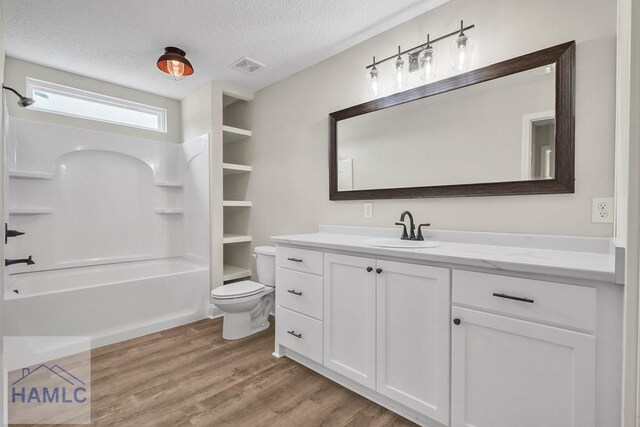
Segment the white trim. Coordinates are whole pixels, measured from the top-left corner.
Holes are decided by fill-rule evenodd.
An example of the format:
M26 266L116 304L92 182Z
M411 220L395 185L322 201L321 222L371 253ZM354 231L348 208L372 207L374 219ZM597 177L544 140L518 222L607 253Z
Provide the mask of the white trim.
M26 77L26 96L34 98L34 91L38 91L48 93L58 94L73 98L92 102L96 104L115 106L132 111L141 112L154 115L158 118L158 128L154 128L111 120L92 117L84 115L56 111L39 107L38 101L27 108L32 110L95 121L114 124L157 132L163 133L167 133L167 110L163 108L148 105L92 92L45 81L36 79L30 77Z
M218 318L223 317L224 313L212 303L210 303L207 317L210 319L214 319Z
M521 168L522 180L531 180L531 159L532 133L531 131L533 122L550 119L555 119L556 114L554 110L545 111L529 114L523 116L522 135L522 151Z

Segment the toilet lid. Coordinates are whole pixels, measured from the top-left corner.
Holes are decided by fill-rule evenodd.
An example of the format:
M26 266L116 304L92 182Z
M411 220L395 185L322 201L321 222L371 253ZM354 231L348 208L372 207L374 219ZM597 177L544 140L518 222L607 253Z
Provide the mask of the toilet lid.
M244 297L258 294L264 290L264 285L253 281L247 280L245 281L237 282L226 285L220 286L211 291L212 297L218 299L228 299Z

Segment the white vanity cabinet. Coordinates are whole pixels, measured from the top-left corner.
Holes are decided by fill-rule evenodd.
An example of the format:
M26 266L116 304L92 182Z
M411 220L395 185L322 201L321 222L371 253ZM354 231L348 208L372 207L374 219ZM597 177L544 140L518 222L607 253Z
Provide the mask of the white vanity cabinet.
M576 271L576 259L591 258L586 270L595 262L609 263L611 259L590 254L527 249L527 255L517 255L512 268L507 254L522 249L504 250L504 246L450 244L441 250L415 251L382 250L351 242L366 242L369 236L358 238L351 236L325 234L277 237L276 318L276 356L287 356L371 400L425 427L601 427L619 425L621 397L622 288L609 280L590 278L593 272ZM496 254L503 264L468 257L475 253L485 257ZM571 270L558 275L559 256L564 256ZM523 273L528 263L545 262L552 265ZM583 239L567 243L567 248L585 244ZM538 242L534 236L525 240L543 245L548 237ZM488 236L497 242L505 236Z
M376 259L333 254L326 253L324 260L324 365L336 372L368 388L375 389L376 383L376 263Z
M449 420L450 372L450 269L381 260L377 260L377 306L377 326L376 330L377 352L376 391L428 417L447 425Z
M451 427L596 427L596 338L594 334L596 290L591 288L463 271L453 271L452 345L452 404Z
M450 271L446 269L368 258L325 253L324 365L332 370L422 414L446 425L449 419Z

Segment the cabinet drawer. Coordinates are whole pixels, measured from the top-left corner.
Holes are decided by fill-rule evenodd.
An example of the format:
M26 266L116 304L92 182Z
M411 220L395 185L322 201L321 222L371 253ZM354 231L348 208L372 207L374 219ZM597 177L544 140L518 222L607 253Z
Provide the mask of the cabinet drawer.
M281 306L311 317L322 320L323 308L323 278L320 276L294 271L282 268L277 268L276 275L276 303Z
M279 344L288 348L319 363L324 362L322 357L323 351L322 347L323 339L323 327L322 322L278 306L276 308L276 337Z
M321 252L294 248L282 247L277 247L276 254L276 258L277 266L287 268L293 270L319 275L323 275L323 253Z
M596 331L596 289L587 287L473 272L453 270L453 282L452 303L467 306L568 327L590 331Z

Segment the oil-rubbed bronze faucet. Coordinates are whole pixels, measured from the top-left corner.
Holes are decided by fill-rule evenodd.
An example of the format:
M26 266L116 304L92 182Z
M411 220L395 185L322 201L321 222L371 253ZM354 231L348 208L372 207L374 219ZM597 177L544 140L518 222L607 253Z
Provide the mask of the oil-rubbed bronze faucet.
M418 234L416 237L415 231L416 227L414 222L413 215L409 211L405 211L401 213L400 222L397 222L394 224L403 226L403 232L400 240L410 240L423 241L424 239L422 232L422 227L426 227L430 226L430 223L426 223L418 225ZM407 227L404 221L406 216L410 217L409 218L409 227L410 233L407 232Z

